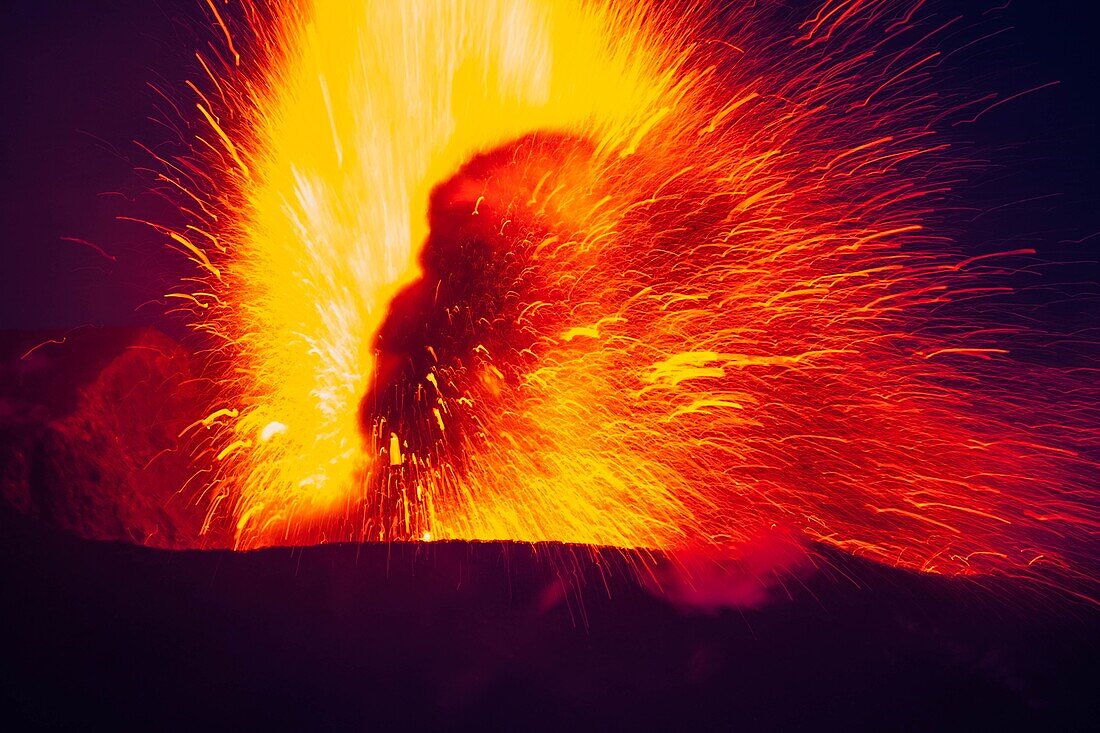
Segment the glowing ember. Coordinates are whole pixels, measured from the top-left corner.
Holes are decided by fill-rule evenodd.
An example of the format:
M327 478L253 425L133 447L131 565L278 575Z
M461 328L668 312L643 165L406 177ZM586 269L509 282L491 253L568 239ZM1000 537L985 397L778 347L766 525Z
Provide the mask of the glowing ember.
M982 316L971 302L998 293L1029 251L965 257L951 250L938 212L958 169L940 128L965 107L931 88L937 29L918 20L920 2L829 0L800 22L747 6L716 15L668 2L600 4L570 0L354 2L310 0L269 10L209 5L226 51L202 51L194 158L162 162L193 224L166 234L198 267L185 292L173 293L217 346L208 373L218 384L218 401L189 430L210 516L233 515L239 547L365 539L558 541L661 550L708 547L728 552L777 529L903 567L944 573L1017 572L1052 564L1070 575L1095 524L1093 394L1062 371L1014 361L1010 351L1033 335Z

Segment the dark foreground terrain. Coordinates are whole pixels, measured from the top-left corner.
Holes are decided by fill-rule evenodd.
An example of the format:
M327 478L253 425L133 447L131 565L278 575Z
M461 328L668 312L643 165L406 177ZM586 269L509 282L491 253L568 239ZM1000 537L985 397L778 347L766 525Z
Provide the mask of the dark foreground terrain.
M1034 596L1003 582L981 587L846 562L779 590L763 607L700 615L681 612L628 581L613 554L590 563L587 551L488 544L332 546L247 553L174 551L77 539L4 509L0 526L0 626L4 639L1 713L7 730L47 727L93 730L353 729L662 730L1084 730L1093 729L1097 713L1098 613L1089 607Z

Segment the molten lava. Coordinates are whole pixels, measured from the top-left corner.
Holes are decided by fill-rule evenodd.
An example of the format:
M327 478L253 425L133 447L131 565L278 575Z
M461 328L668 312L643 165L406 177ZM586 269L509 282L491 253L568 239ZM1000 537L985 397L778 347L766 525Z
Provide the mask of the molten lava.
M1015 347L1044 338L973 305L1000 293L1029 251L962 255L947 238L950 188L967 166L948 149L950 120L973 109L934 83L942 25L921 18L921 2L826 0L801 20L774 8L736 7L719 12L699 3L546 0L359 2L306 0L210 11L224 47L200 53L194 156L162 163L192 224L166 233L198 269L178 298L215 346L207 369L217 397L191 428L200 497L211 517L232 516L238 548L344 540L439 539L554 541L662 550L702 547L728 552L775 530L921 571L1083 574L1095 526L1095 391L1070 372L1012 359Z

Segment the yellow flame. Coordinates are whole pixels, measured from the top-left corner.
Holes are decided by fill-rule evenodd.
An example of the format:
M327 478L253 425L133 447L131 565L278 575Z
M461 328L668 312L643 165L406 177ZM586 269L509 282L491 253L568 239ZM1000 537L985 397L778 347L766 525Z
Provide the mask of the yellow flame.
M251 451L237 504L238 513L282 512L288 522L337 511L353 502L364 461L357 406L370 383L373 365L371 343L394 292L417 276L415 253L427 235L428 193L472 156L539 129L582 135L605 150L627 155L677 104L674 67L645 33L642 10L597 8L577 0L377 1L313 0L282 41L291 50L271 73L255 106L249 142L233 145L204 108L203 112L248 180L233 272L225 274L239 322L248 325L243 337L249 393L236 430L243 435L261 434L258 442L239 441L218 458L247 446ZM551 539L639 544L626 516L613 536L592 536L592 517L581 516ZM514 536L518 530L487 507L460 520L466 533L481 537ZM553 494L554 476L543 474L534 490ZM273 442L271 425L293 425ZM265 526L266 517L256 516L239 528ZM435 527L432 536L448 537L447 527ZM401 462L399 445L389 460Z

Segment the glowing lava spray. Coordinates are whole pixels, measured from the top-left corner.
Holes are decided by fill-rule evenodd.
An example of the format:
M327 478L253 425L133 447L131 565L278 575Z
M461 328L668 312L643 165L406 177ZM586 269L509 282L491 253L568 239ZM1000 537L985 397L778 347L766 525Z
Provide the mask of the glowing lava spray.
M197 268L174 298L214 346L208 369L217 395L191 428L201 498L211 518L232 517L238 548L344 540L449 539L552 541L665 551L704 546L731 553L755 536L778 530L897 566L942 574L1055 572L1063 584L1082 574L1097 521L1095 389L1079 373L1014 359L1014 348L1044 339L972 305L1004 292L1007 275L1027 261L1031 251L958 253L950 241L949 193L967 167L944 133L952 120L978 111L936 87L943 23L923 18L922 2L827 0L797 19L789 9L680 2L590 2L579 0L304 0L265 6L207 1L217 39L196 56L204 78L191 85L194 153L163 161L163 177L193 220L164 234Z

